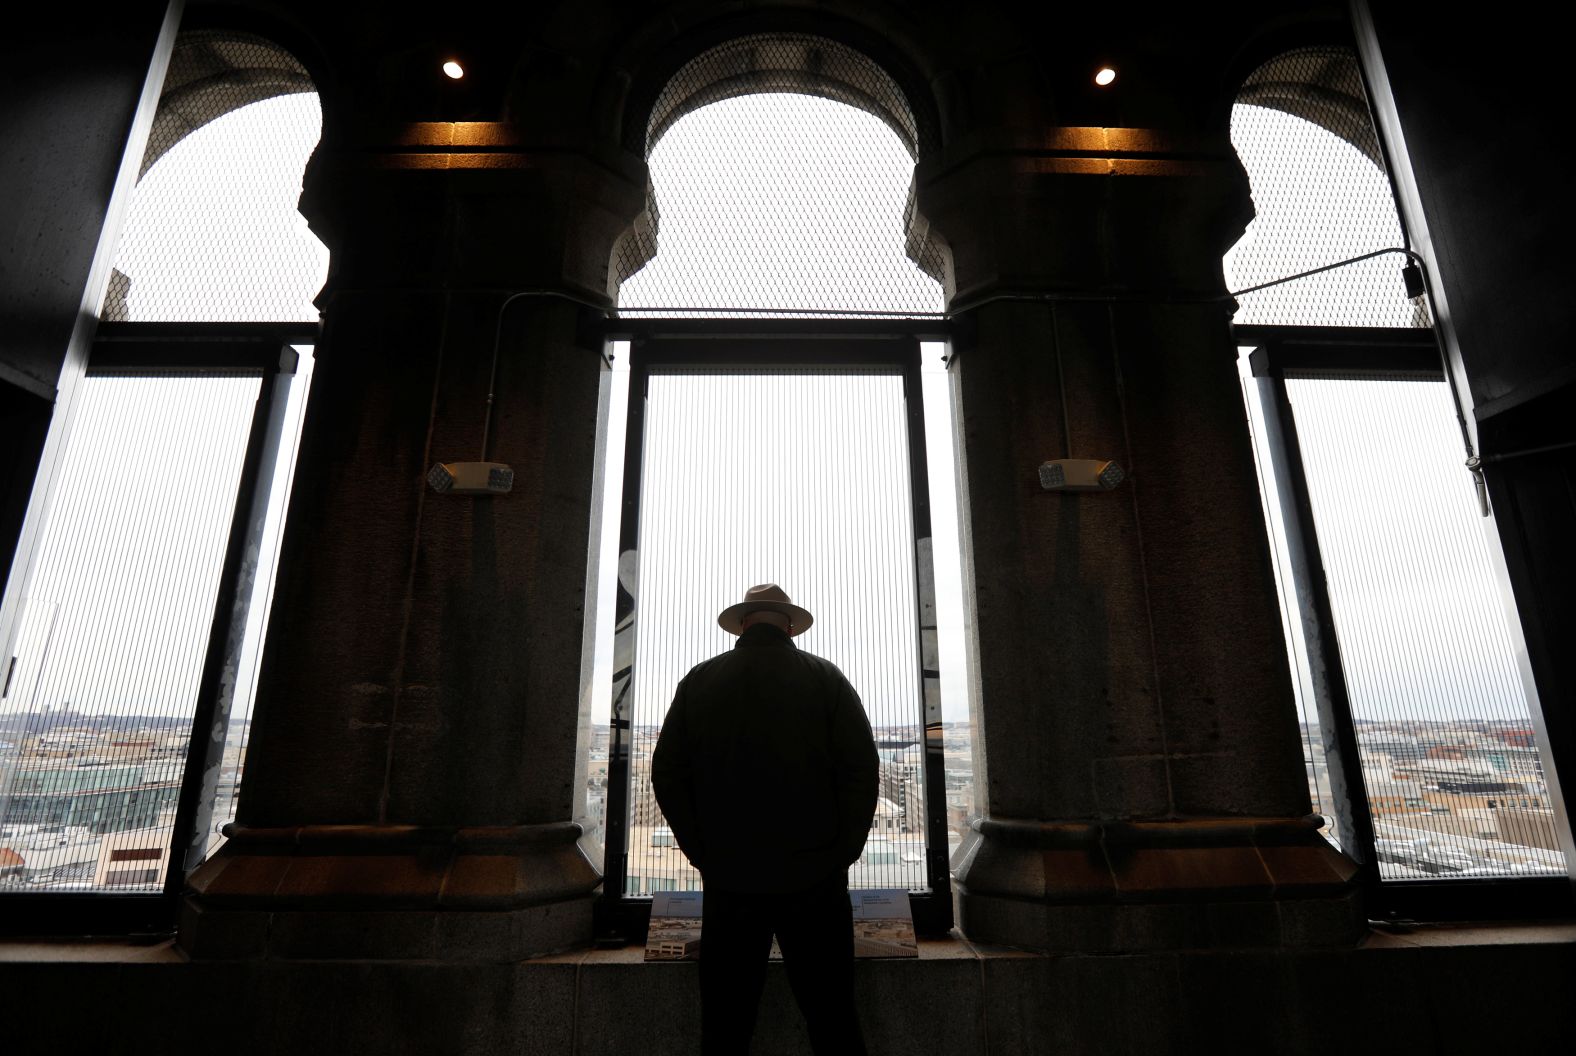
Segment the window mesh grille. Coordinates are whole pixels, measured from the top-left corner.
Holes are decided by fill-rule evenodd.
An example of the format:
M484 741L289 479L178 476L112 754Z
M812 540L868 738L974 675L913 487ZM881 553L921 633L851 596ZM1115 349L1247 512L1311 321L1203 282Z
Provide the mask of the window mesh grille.
M850 887L926 889L923 696L905 392L901 375L804 372L652 375L646 405L638 560L631 554L639 614L635 631L627 895L700 888L700 877L676 846L651 789L651 755L678 683L694 664L731 649L737 640L717 626L717 615L751 583L778 582L816 617L796 645L837 664L861 696L880 751L880 797L865 851L849 871ZM758 827L729 836L746 846L787 840L795 825L784 820L781 791L764 782L756 791ZM814 419L819 437L808 441L794 425ZM768 889L778 878L761 876Z
M297 211L303 169L320 135L321 108L305 68L281 49L259 39L195 32L181 36L172 58L100 317L114 321L284 321L317 319L312 300L326 277L328 254Z
M899 136L910 156L917 155L920 137L917 121L902 93L890 76L869 58L845 46L823 38L794 34L748 36L730 41L691 61L668 83L654 106L648 124L646 147L649 154L669 128L682 116L708 104L747 95L785 93L818 96L848 104L878 116Z
M1233 111L1231 139L1248 173L1257 216L1225 261L1229 287L1242 289L1382 249L1403 246L1403 238L1356 58L1344 48L1310 48L1289 52L1258 68L1245 82ZM1428 327L1426 310L1408 299L1400 272L1406 258L1391 254L1242 296L1236 322L1247 324L1407 327Z
M72 429L22 611L12 677L0 702L0 894L46 891L158 891L171 844L176 805L259 379L218 374L203 377L91 375L80 384Z
M1374 826L1380 874L1385 880L1461 876L1492 877L1564 873L1550 798L1473 488L1460 465L1460 444L1446 387L1442 382L1296 376L1285 381L1301 448Z
M618 247L615 266L624 281L618 299L627 314L750 314L931 313L943 308L936 248L914 229L911 185L915 150L927 137L894 81L871 60L841 45L812 37L786 35L745 37L708 52L684 67L661 93L651 115L647 138L651 179L648 210Z

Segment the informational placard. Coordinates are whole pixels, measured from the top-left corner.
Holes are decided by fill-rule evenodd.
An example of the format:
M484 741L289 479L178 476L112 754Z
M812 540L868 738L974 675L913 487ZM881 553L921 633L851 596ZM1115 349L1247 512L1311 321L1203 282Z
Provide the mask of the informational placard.
M853 911L854 949L856 958L918 957L917 944L908 892L901 889L871 889L850 891Z
M701 944L703 894L699 892L658 892L653 895L652 909L644 957L645 961L698 960Z
M855 958L917 957L917 947L908 893L901 889L851 890ZM644 957L646 961L698 960L701 946L703 892L658 892L653 895L652 908ZM781 952L774 937L769 958L781 960Z

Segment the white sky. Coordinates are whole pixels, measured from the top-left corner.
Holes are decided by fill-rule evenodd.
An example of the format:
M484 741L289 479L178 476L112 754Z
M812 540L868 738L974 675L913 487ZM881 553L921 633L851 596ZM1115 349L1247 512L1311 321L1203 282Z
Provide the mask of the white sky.
M1257 217L1224 259L1228 289L1240 289L1403 243L1387 180L1355 147L1319 127L1284 112L1241 104L1233 110L1232 140L1249 174ZM1242 324L1345 325L1406 327L1413 325L1414 307L1406 298L1400 274L1404 257L1389 255L1243 297L1235 321Z
M132 200L114 266L133 280L128 301L133 320L230 321L317 321L318 312L311 302L326 278L329 255L297 209L303 167L320 137L321 109L317 95L305 92L252 104L201 127L181 141L144 175Z
M19 614L12 690L0 705L0 714L44 706L101 713L189 715L193 705L238 479L242 452L259 386L256 379L90 377L81 387L54 501ZM132 320L316 320L312 302L326 275L328 254L296 209L302 169L320 134L320 105L315 94L298 94L257 103L220 118L186 137L145 175L132 198L114 267L133 278L128 303ZM242 664L254 675L261 611L251 621ZM275 517L264 545L265 581L270 582L278 525ZM304 385L295 386L286 418L298 426ZM236 715L250 711L251 681L244 680ZM286 481L280 480L273 503L282 509ZM309 354L298 376L310 377Z
M1471 716L1526 720L1528 710L1507 626L1505 606L1489 559L1491 521L1482 518L1445 385L1441 382L1288 379L1288 393L1305 456L1307 474L1353 711L1360 718L1399 718L1420 714L1435 718Z
M874 117L826 100L772 94L707 106L673 126L650 159L662 215L660 256L624 286L624 305L793 307L929 311L940 308L940 290L902 254L901 218L913 164L894 135ZM190 693L169 660L150 682L148 596L195 591L174 609L195 612L223 547L190 548L229 515L230 488L188 486L169 500L179 519L151 531L144 550L118 541L136 506L171 479L221 481L224 444L176 434L167 449L124 443L124 437L177 422L197 429L199 408L221 405L165 387L150 418L141 400L92 456L73 451L68 478L99 498L73 515L64 499L48 532L77 540L76 572L57 563L65 552L48 536L32 582L58 642L38 683L40 703L115 701L122 707L190 708ZM116 266L132 277L132 318L310 319L328 259L295 210L301 169L318 135L317 100L304 94L255 104L199 130L150 171L135 200ZM1234 125L1262 217L1227 259L1232 285L1246 284L1399 242L1383 179L1356 151L1334 140L1331 166L1286 165L1285 136L1311 127L1274 112L1239 106ZM1363 282L1354 268L1248 301L1243 321L1407 323L1411 317L1393 257L1370 265ZM878 634L848 635L851 611L837 584L810 584L802 550L789 562L719 563L719 578L702 586L695 619L730 602L755 578L776 578L820 613L817 641L849 668L874 673L889 649ZM1375 616L1400 598L1415 612L1447 613L1447 624L1487 618L1480 602L1454 602L1492 589L1491 579L1451 563L1422 568L1380 559L1345 594L1352 612ZM1376 447L1398 420L1451 424L1438 408L1402 403L1386 388L1377 405L1348 402L1340 413L1328 471L1332 481L1391 480ZM948 537L950 498L933 495L945 677L944 717L963 720L955 536ZM934 353L925 384L933 481L950 481L948 404ZM824 496L819 476L775 467L761 479L799 482L770 494L787 509L805 510ZM1439 661L1441 675L1405 675L1418 684L1458 683L1468 676L1447 637L1410 646ZM801 450L823 465L852 465L850 446L807 423ZM1439 488L1471 497L1455 451L1444 441ZM91 567L82 554L108 554L119 575L85 587L70 578ZM704 406L673 395L677 421L691 420L690 441L716 447L694 420ZM865 568L875 559L846 538L820 556ZM709 630L673 660L677 670L727 642ZM1331 510L1371 510L1348 485L1331 485ZM1343 316L1310 314L1319 289ZM1431 551L1456 559L1464 550L1454 534ZM1356 202L1356 220L1317 203ZM1438 707L1471 711L1476 701L1454 696ZM191 641L202 620L163 636ZM885 597L866 601L859 620L881 610ZM746 471L718 461L711 479ZM719 544L705 541L694 552L711 555ZM28 705L14 692L4 709ZM751 397L764 414L774 401ZM1279 156L1284 176L1267 175ZM827 402L828 418L845 413ZM81 533L107 532L97 543ZM1292 156L1316 156L1306 145Z
M658 256L623 284L619 304L628 307L780 308L939 312L944 308L941 287L904 256L903 214L914 163L895 133L873 115L831 100L791 94L756 94L708 105L676 121L654 148L648 161L661 217Z

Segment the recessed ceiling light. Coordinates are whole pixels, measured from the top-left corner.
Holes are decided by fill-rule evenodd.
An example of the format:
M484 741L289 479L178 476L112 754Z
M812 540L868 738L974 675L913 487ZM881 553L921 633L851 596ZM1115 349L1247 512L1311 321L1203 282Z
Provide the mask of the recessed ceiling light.
M442 64L443 73L450 78L457 80L462 78L465 72L460 63L454 60L448 60Z
M1102 66L1096 73L1094 79L1095 83L1100 86L1107 86L1114 82L1116 75L1116 71L1111 66Z

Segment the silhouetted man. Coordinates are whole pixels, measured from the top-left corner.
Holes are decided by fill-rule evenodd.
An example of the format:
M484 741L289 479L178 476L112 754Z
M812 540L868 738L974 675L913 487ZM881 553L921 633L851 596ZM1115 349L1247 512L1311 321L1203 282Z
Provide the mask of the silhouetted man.
M832 663L796 648L790 639L807 629L814 618L773 583L749 588L743 602L723 610L717 622L740 639L733 650L695 666L680 683L653 756L652 782L657 799L681 849L700 872L705 886L700 962L704 1056L744 1056L753 1033L772 937L776 935L790 983L818 1055L865 1053L853 994L853 937L846 869L861 855L878 795L878 759L868 719L853 687Z

